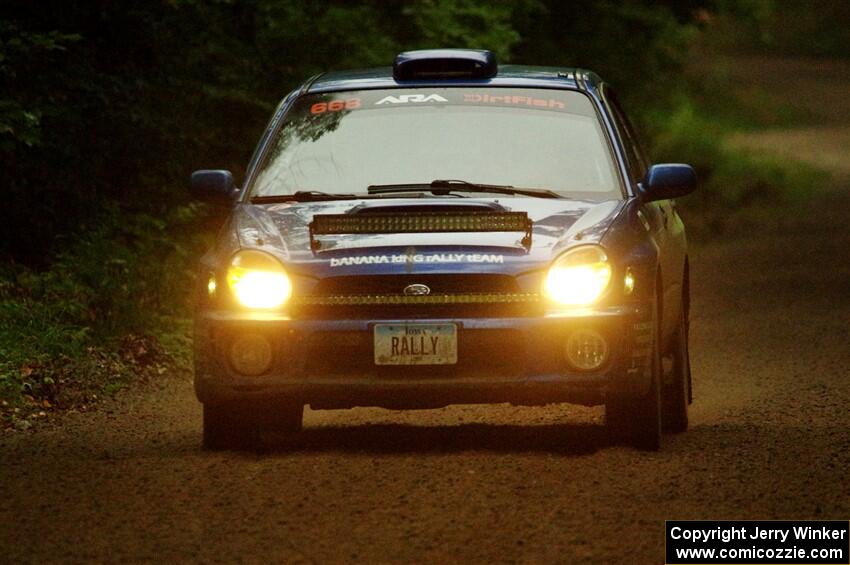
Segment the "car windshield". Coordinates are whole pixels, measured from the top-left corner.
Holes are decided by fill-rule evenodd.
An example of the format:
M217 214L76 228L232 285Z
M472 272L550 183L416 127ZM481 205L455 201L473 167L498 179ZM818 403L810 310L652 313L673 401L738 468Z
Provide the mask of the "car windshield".
M310 95L300 98L288 112L252 188L251 196L269 197L311 191L334 194L365 193L370 185L428 184L437 179L460 179L466 182L551 190L565 197L600 201L622 197L611 152L590 98L579 92L558 89L452 88L396 89L337 92Z

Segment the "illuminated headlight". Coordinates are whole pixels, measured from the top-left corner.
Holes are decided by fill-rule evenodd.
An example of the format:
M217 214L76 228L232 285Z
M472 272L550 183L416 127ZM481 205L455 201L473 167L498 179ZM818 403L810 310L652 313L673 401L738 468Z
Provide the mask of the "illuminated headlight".
M238 302L245 307L253 309L271 309L280 307L290 298L292 291L291 283L283 267L278 260L268 254L253 250L244 250L237 253L233 258L227 272L227 284Z
M545 293L550 299L559 304L567 306L586 306L594 303L601 297L609 285L612 274L611 266L604 251L600 248L595 246L583 246L566 252L557 258L549 269L544 286Z

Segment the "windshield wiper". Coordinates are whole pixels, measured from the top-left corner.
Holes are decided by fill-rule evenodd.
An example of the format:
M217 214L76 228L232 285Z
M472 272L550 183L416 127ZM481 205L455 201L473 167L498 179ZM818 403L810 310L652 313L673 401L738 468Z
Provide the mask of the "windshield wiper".
M250 200L252 204L265 204L295 201L296 202L323 201L328 200L349 200L362 198L367 195L350 193L330 193L312 190L300 190L290 194L268 195L263 195L253 196Z
M435 194L443 195L456 191L483 193L491 193L528 196L544 198L562 198L554 191L543 189L518 188L508 185L496 185L476 183L462 180L450 179L438 179L427 183L372 185L368 187L369 194L377 194L397 192L429 191Z

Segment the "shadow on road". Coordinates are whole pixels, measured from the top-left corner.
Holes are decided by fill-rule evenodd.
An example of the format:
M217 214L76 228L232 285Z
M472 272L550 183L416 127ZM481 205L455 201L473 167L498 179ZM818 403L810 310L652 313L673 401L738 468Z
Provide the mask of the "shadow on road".
M588 455L611 444L604 427L590 424L563 424L530 426L475 424L429 427L398 424L382 424L345 427L330 427L308 428L292 438L268 433L263 439L263 452L324 452L417 453L445 453L475 450L503 453L532 452L546 452L564 455Z

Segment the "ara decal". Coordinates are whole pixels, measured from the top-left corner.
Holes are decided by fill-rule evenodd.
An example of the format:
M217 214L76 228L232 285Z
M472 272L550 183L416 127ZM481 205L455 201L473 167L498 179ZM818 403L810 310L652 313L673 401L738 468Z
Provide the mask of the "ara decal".
M425 94L401 94L403 95L395 96L389 95L376 102L375 105L392 104L418 103L437 102L445 103L449 101L447 99L437 94L423 95Z

